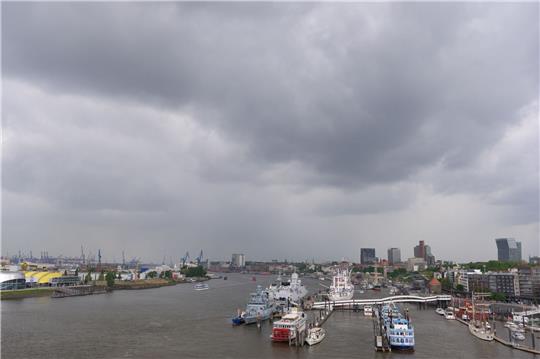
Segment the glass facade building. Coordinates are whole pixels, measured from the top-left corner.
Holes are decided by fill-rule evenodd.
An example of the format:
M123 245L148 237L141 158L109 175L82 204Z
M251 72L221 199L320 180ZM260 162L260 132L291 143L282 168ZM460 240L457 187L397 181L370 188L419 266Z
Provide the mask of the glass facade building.
M375 264L377 261L375 254L375 249L373 248L361 248L360 255L361 264Z
M517 242L514 238L500 238L495 240L496 242L498 254L498 261L521 261L522 257L521 252L521 242Z

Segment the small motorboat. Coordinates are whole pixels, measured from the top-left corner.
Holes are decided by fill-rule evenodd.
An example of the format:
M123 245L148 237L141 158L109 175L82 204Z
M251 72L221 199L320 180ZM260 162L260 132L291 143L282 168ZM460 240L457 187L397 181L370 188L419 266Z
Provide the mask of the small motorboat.
M444 314L445 318L445 319L450 320L454 320L456 319L454 314L453 310L447 309Z
M513 331L512 334L512 338L518 340L522 341L525 340L525 336L521 333L516 331Z
M524 328L522 324L519 325L511 321L507 321L504 326L504 327L509 328L512 332L516 332L523 333L525 332Z
M245 323L245 319L243 317L239 316L237 317L232 318L232 322L233 326L237 326L241 325Z
M309 345L315 345L321 342L325 337L326 333L325 329L319 327L315 327L308 330L308 332L305 342Z
M445 310L442 308L438 308L434 311L438 314L442 316L445 315Z
M238 326L246 323L245 318L246 313L240 309L237 309L237 316L231 319L233 327L234 326Z
M209 288L208 284L204 283L198 283L194 285L194 289L199 291L204 290L208 290Z

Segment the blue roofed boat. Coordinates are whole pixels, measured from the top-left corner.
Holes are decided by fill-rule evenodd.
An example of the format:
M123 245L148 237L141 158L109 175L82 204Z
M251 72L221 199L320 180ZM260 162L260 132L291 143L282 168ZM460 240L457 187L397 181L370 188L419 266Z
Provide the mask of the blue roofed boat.
M408 313L404 317L394 305L385 305L382 309L383 316L387 339L392 350L401 351L414 351L415 342L414 329L409 318Z

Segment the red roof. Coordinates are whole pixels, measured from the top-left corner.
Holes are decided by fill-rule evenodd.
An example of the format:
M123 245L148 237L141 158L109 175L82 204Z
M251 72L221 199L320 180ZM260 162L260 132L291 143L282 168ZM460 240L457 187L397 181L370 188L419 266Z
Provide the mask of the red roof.
M433 278L432 278L428 285L430 287L439 285L439 286L441 285L440 281L438 281L435 277Z

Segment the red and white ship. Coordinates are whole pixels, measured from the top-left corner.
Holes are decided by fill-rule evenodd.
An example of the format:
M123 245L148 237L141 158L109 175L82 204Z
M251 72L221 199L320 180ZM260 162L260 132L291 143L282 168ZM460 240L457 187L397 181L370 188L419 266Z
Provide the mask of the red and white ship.
M306 330L306 313L299 311L295 308L292 308L290 313L283 316L280 320L273 323L272 335L271 336L272 341L277 342L287 342L296 339L298 335Z

